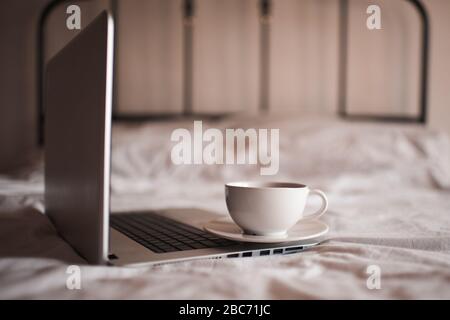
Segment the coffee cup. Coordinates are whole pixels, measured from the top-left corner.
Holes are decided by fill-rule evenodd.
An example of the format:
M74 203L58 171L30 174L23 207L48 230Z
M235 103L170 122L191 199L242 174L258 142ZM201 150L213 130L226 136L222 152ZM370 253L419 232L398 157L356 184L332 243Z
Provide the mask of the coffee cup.
M282 237L287 235L287 231L296 224L299 220L316 219L322 216L326 211L328 207L328 201L326 195L321 191L316 189L312 190L307 186L299 183L277 182L232 182L225 184L226 204L230 215L234 222L242 229L245 234L262 236L277 237ZM320 209L313 213L309 214L304 213L305 206L309 195L318 195L322 200L322 204Z

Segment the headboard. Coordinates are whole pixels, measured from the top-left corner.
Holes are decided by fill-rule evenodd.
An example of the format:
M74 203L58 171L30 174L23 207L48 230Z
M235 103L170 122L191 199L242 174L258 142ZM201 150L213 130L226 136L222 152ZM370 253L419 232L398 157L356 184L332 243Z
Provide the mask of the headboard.
M420 91L419 102L420 110L418 116L407 116L355 114L348 111L348 94L347 90L349 61L348 56L349 24L349 0L337 0L339 4L339 39L338 50L339 54L338 75L338 114L343 118L353 120L367 120L412 123L426 123L427 117L427 95L429 48L429 18L426 10L420 0L398 0L408 2L419 13L421 26L420 65ZM182 26L182 54L183 60L182 65L183 71L182 88L183 110L178 114L169 113L147 114L127 114L115 112L112 119L122 121L146 121L170 119L189 116L213 118L220 118L227 114L199 114L193 110L192 90L193 76L192 66L193 62L193 18L195 14L195 0L183 0L183 10L184 20ZM274 0L259 0L259 36L259 102L258 107L260 112L267 112L270 108L269 96L270 82L270 70L271 18ZM38 68L37 72L38 80L38 130L39 144L43 143L43 126L45 115L42 100L44 64L45 32L44 27L50 13L65 0L53 0L45 7L40 16L38 30ZM114 16L117 12L117 0L110 0L110 8Z

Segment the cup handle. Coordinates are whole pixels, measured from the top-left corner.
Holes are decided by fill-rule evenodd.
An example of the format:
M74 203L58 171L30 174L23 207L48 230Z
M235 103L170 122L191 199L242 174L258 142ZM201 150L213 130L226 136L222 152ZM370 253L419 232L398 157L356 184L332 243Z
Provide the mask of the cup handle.
M322 204L321 208L317 211L311 214L309 214L303 217L303 219L316 219L322 216L326 211L328 207L328 200L325 194L325 193L320 190L316 189L312 190L311 190L309 194L314 194L320 196L322 200Z

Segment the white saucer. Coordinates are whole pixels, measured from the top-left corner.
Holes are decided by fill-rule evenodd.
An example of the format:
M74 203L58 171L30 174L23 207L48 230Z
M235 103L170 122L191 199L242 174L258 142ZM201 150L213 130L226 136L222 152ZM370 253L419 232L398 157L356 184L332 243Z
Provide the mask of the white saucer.
M300 221L289 230L287 234L280 237L268 236L248 235L243 233L242 229L235 224L230 217L224 217L219 219L208 222L204 225L204 229L209 232L224 238L231 240L243 242L264 243L277 243L304 240L318 237L327 233L329 229L328 225L318 220L308 220Z

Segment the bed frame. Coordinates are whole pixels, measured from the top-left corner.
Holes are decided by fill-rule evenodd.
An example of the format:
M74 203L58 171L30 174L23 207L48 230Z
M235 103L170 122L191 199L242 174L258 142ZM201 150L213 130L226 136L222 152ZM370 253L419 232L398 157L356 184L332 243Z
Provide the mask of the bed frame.
M338 114L343 118L351 120L362 120L409 123L418 123L425 124L427 120L427 107L429 52L429 16L424 6L420 0L400 0L409 2L419 14L421 22L421 55L420 78L420 112L416 117L404 116L380 115L349 114L347 110L348 33L349 22L348 17L349 0L339 0L339 27L340 31L339 56L339 87ZM183 36L183 96L184 104L182 114L137 114L129 115L113 112L113 119L117 121L157 121L192 116L213 119L220 119L227 114L218 114L214 115L194 113L192 105L192 68L193 50L192 46L193 38L193 19L195 12L195 0L184 0L183 9L184 13ZM260 6L260 77L259 81L260 93L260 111L266 113L269 109L269 65L270 59L269 55L270 39L270 19L273 0L259 0ZM43 133L45 116L43 106L43 84L45 39L44 28L47 18L54 8L66 0L53 0L42 11L39 18L37 46L38 60L37 80L38 86L38 143L43 146ZM117 0L110 0L113 16L117 11ZM114 44L117 46L117 39Z
M428 102L427 98L428 90L428 77L429 55L429 17L427 12L420 0L402 0L410 2L419 14L421 21L422 32L421 37L421 55L420 78L420 110L419 115L415 117L399 116L377 115L350 115L347 111L347 96L346 92L347 88L348 44L348 4L349 0L340 0L340 37L339 90L339 106L338 111L341 116L345 118L359 120L370 120L392 122L417 123L425 124L427 120L427 112Z

